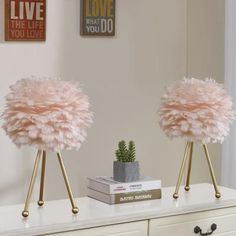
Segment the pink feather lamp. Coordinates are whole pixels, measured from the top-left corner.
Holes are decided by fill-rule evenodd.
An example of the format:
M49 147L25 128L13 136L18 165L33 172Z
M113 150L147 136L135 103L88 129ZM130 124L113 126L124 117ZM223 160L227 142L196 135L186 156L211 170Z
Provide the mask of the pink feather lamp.
M40 191L38 205L41 206L44 204L43 196L46 160L47 151L52 151L56 153L58 158L72 206L72 211L74 214L78 213L78 209L75 203L73 195L60 152L62 150L79 150L81 143L85 140L86 134L86 130L92 122L92 114L89 110L90 105L87 97L82 91L78 83L70 81L65 81L56 79L31 77L20 80L10 87L10 92L6 97L6 107L3 116L4 121L3 128L12 141L19 147L27 145L36 147L38 150L32 176L28 193L22 215L26 218L29 214L28 209L40 161L42 159Z
M179 198L178 194L183 175L187 160L188 160L188 166L186 183L185 188L186 192L190 190L190 179L192 160L193 149L194 143L201 143L204 149L213 183L215 191L216 198L222 197L218 188L213 168L206 143L222 143L229 132L230 123L235 119L235 114L232 108L232 101L226 90L219 84L212 79L199 80L194 78L188 79L186 78L175 83L166 89L166 93L162 96L162 100L160 110L160 126L167 136L171 138L181 137L186 139L187 143L175 191L173 195L174 198Z

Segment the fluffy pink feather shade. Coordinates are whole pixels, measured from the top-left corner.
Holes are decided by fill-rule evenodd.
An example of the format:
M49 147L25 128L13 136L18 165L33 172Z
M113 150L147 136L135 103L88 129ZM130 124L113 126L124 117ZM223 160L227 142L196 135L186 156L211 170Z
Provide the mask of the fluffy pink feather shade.
M70 150L72 149L79 150L81 143L85 140L86 134L86 128L89 127L92 122L92 114L89 110L90 105L87 97L82 91L78 83L76 82L45 78L43 79L33 77L20 80L10 87L10 92L6 98L6 108L3 114L4 122L3 127L10 139L19 147L26 145L36 146L38 149L58 151L64 149Z
M224 139L229 133L229 125L235 118L235 114L232 108L232 102L231 98L227 93L223 86L217 83L212 79L199 80L194 78L188 79L186 78L178 82L167 88L166 92L162 97L162 101L160 109L160 126L169 138L182 137L190 141L195 141L205 143L213 142L214 143L218 142L222 143Z

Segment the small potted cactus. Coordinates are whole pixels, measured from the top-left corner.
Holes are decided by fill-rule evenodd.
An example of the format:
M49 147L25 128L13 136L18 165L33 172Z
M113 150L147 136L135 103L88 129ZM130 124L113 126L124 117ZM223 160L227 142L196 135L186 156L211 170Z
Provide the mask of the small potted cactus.
M121 182L127 182L138 181L139 179L139 162L135 160L135 145L133 141L129 141L128 147L127 148L126 142L123 140L119 142L118 147L118 148L115 153L116 155L116 161L114 161L113 166L113 176L114 180Z

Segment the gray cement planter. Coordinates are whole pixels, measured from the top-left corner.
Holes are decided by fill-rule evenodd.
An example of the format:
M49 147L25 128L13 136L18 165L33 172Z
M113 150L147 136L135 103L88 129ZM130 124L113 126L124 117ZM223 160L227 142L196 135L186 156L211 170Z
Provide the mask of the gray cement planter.
M124 162L114 161L113 164L113 177L115 181L124 182L129 182L138 181L139 179L139 163L138 161L132 162Z

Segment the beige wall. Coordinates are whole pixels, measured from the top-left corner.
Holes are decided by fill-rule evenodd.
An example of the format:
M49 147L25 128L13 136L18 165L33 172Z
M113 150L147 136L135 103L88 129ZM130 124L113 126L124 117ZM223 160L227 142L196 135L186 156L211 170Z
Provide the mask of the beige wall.
M223 84L224 80L224 27L225 5L225 0L188 0L187 3L187 40L188 43L187 48L187 60L188 64L187 69L187 74L191 77L201 78L212 77ZM209 145L212 158L217 174L218 179L220 179L221 145L213 144L214 145ZM193 180L199 181L200 174L202 180L209 176L207 169L208 168L204 159L199 159L198 157L196 172L193 172Z
M200 1L179 0L117 0L117 32L115 38L82 38L79 34L79 0L48 0L47 39L46 43L6 43L1 40L0 49L0 62L2 66L0 72L0 104L3 105L3 97L9 85L24 76L33 75L59 75L65 79L77 79L83 83L85 92L90 96L93 110L95 115L95 123L89 131L87 141L78 152L63 152L65 162L76 197L86 195L86 177L97 175L112 175L112 163L117 143L120 139L133 139L137 146L137 158L140 162L142 175L149 175L162 180L165 186L175 184L184 147L184 142L180 140L170 141L159 128L157 111L160 103L160 97L165 87L174 81L180 79L188 73L198 76L197 71L205 76L207 71L197 67L202 60L206 60L207 50L196 51L203 59L198 61L194 59L196 54L195 49L199 46L197 41L192 42L195 31L189 32L187 41L187 25L189 31L192 26L199 30L204 27L205 31L212 26L198 22L198 9L194 10L193 5ZM27 148L18 151L1 130L0 135L1 144L0 187L0 205L23 202L27 189L32 167L34 150ZM55 156L49 154L46 181L46 199L57 199L67 197L62 179ZM194 182L208 181L208 173L197 160L194 169ZM202 7L207 6L212 14L203 13L214 19L223 17L222 12L213 7L215 1L201 1ZM213 64L210 69L218 80L221 76L218 64ZM207 34L205 41L199 45L206 48L211 38L211 34ZM222 41L218 40L212 47L222 49ZM221 37L222 29L215 28L214 35ZM38 188L35 188L34 200L36 200ZM0 0L0 9L3 9L3 0ZM0 24L3 25L3 17L1 13ZM208 57L209 64L214 54ZM2 40L3 34L1 28L0 35ZM189 19L187 24L187 6ZM213 147L214 152L219 150Z

